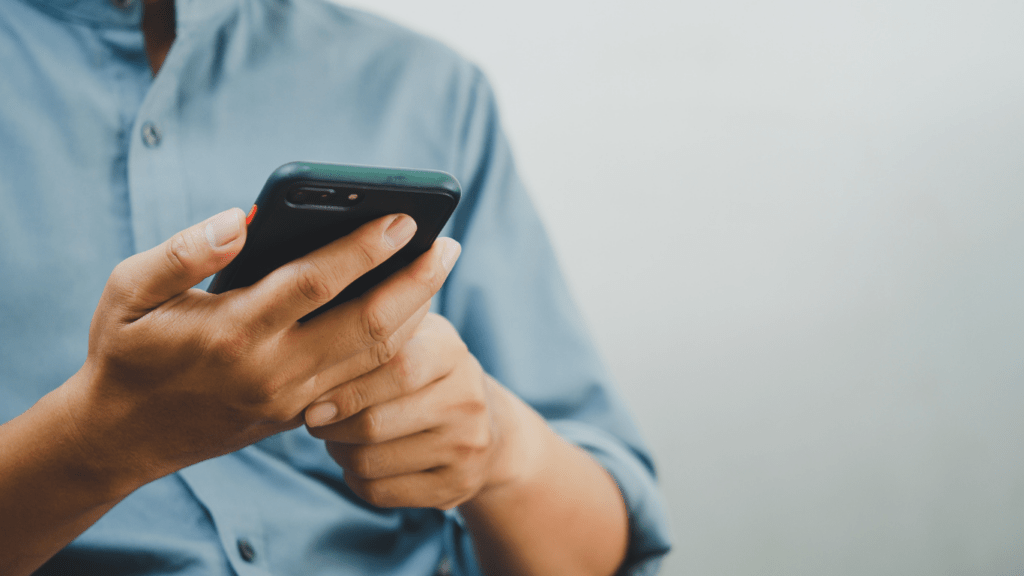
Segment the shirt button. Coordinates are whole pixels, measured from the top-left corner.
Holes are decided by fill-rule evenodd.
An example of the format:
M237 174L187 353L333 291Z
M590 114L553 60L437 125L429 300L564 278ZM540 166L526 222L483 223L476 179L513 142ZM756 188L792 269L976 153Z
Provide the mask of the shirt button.
M161 138L161 133L157 126L152 122L145 122L141 128L141 134L144 144L148 147L152 148L159 145Z
M256 552L252 544L246 539L242 538L237 541L238 550L242 559L247 562L253 562L256 556Z

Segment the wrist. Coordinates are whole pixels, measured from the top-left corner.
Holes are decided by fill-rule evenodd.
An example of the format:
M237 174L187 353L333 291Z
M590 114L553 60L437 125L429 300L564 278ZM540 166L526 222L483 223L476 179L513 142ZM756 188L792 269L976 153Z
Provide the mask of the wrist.
M44 397L39 404L50 412L53 419L51 428L60 438L61 458L71 477L75 478L78 485L105 501L119 501L141 486L164 475L132 448L132 435L121 424L120 413L124 407L109 399L99 397L95 373L87 363L63 385Z
M622 562L628 541L628 518L625 503L612 477L590 454L559 436L538 413L507 391L503 393L508 401L507 418L499 428L504 434L493 471L492 482L458 508L474 541L481 569L487 574L612 574Z
M486 482L476 496L465 504L471 506L478 506L528 488L540 478L553 450L555 443L561 440L540 414L491 377L487 376L495 403L495 422L497 445Z
M63 385L47 394L23 413L0 426L0 507L0 532L5 536L0 543L0 573L29 574L90 526L138 486L128 475L114 474L99 461L113 461L110 456L98 457L85 440L89 433L84 422L76 422L74 397L82 376L76 375Z

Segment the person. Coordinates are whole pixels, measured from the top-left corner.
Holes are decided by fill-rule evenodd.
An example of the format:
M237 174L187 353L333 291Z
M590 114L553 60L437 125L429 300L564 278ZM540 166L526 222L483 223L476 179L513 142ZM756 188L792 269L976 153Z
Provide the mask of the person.
M438 43L363 12L313 0L11 0L0 7L0 151L0 526L0 574L26 574L653 574L670 544L651 460L581 325L542 228L516 173L489 86L477 68ZM252 287L213 296L202 289L245 243L244 211L271 170L290 160L441 169L458 177L464 197L441 239L423 256L363 297L301 324L298 320L404 244L416 226L408 216L392 214L278 270Z

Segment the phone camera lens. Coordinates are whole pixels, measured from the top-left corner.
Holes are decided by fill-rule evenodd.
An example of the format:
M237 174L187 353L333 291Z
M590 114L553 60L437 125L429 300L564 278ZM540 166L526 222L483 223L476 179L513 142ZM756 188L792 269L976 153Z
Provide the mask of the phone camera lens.
M301 187L291 191L288 195L288 201L294 204L332 205L336 196L335 190L326 188Z
M330 207L351 207L363 201L364 195L362 191L304 186L300 186L289 191L287 195L287 201L293 205L319 206Z
M358 192L353 192L349 191L351 192L341 194L339 200L338 205L344 207L350 207L355 205L362 201L363 197L363 194Z

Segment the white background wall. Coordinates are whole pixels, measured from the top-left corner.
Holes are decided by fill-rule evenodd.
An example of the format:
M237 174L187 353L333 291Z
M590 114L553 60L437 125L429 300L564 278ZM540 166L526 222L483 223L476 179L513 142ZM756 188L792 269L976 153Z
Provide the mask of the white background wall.
M662 573L746 575L1019 574L1024 565L1024 47L1024 4L1017 0L719 1L715 2L522 0L511 2L359 0L353 3L440 38L483 66L496 88L517 157L595 336L657 455L678 543Z

